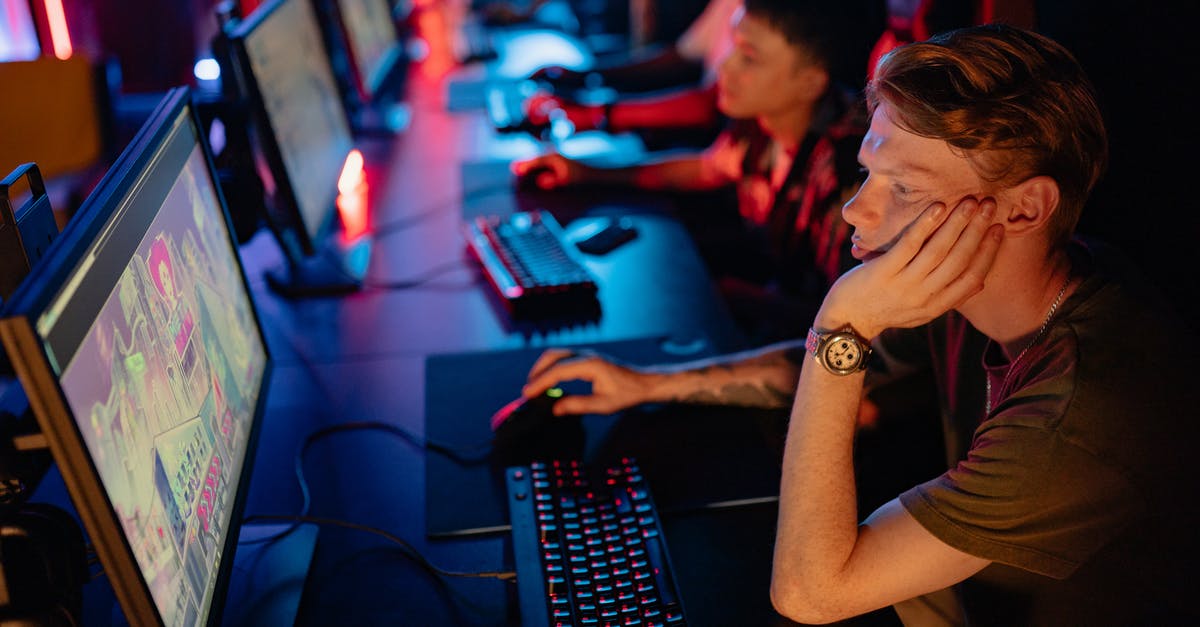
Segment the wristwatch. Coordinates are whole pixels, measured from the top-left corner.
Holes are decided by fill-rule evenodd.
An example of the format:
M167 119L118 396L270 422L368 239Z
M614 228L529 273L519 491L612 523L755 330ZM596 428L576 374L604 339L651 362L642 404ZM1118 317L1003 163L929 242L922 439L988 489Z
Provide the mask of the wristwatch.
M830 373L841 376L858 372L866 369L868 358L872 351L869 342L862 338L848 325L840 329L828 332L820 333L813 329L809 329L806 342L806 350Z

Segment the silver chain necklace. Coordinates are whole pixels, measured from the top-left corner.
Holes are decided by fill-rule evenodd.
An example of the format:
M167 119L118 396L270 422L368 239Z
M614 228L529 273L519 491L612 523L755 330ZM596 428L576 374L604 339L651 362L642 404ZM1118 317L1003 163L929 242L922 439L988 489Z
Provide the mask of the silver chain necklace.
M1003 379L1003 389L1008 389L1011 377L1017 365L1027 352L1031 348L1040 340L1048 328L1059 305L1071 281L1071 277L1069 273L1050 307L1042 324L1034 337L1009 364ZM992 394L991 377L985 372L986 397L985 402L985 417L990 416L992 411Z

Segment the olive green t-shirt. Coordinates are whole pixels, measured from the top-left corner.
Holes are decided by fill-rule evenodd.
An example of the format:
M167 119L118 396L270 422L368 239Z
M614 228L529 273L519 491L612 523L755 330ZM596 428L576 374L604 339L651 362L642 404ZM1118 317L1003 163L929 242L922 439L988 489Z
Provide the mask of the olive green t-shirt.
M1197 356L1195 337L1128 273L1127 264L1094 242L1074 249L1077 288L1059 309L1043 337L1012 365L999 349L955 312L917 330L890 331L879 339L883 373L896 373L913 366L931 367L938 384L949 466L947 473L902 493L900 501L919 523L948 545L994 563L957 587L969 625L1097 625L1176 624L1200 616L1200 580L1193 575L1198 558L1200 471L1192 460L1200 431L1200 379L1192 368ZM985 376L991 377L992 413L985 416Z

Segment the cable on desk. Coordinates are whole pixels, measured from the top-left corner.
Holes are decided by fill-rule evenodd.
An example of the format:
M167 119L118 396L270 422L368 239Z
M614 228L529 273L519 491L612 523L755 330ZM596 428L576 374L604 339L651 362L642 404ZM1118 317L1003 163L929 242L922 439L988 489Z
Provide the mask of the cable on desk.
M349 281L361 284L363 288L383 290L395 290L408 289L421 286L449 271L460 269L470 270L471 266L466 259L451 260L435 266L423 274L412 278L393 281L374 281L366 277L359 277L350 272L342 265L342 261L336 257L334 251L324 250L321 257L339 274ZM468 287L473 287L477 284L473 281Z
M380 536L395 544L405 556L414 561L438 583L449 594L457 599L446 598L451 602L451 608L456 614L460 607L465 606L476 612L481 611L477 604L449 585L448 578L494 579L502 582L515 583L516 573L512 571L492 572L463 572L449 571L436 566L421 554L418 550L405 540L385 530L359 523L324 517L264 514L252 516L246 519L247 522L275 520L291 521L293 527L303 524L315 524L321 526L338 527L365 532ZM458 623L465 624L460 616Z
M461 452L427 440L423 441L413 433L392 424L375 421L355 421L329 426L310 433L297 451L294 460L293 467L302 496L302 507L298 516L303 517L308 515L311 507L311 493L304 473L304 460L310 447L317 441L333 434L361 430L381 430L397 436L420 449L428 448L443 453L462 463L477 463L487 458L485 454L479 459L462 457ZM278 533L251 540L239 541L239 545L248 545L274 542L290 534L299 527L299 523L294 523ZM242 519L244 524L249 519ZM486 447L490 450L490 444Z
M420 224L426 220L441 215L451 215L460 220L461 208L476 197L494 194L500 192L514 190L514 183L507 179L503 184L487 185L463 194L461 198L446 201L414 214L402 217L376 227L372 232L373 236L378 239ZM455 213L449 213L452 209Z
M472 266L462 259L442 263L433 267L425 273L413 278L394 281L378 281L363 279L362 284L364 288L383 290L398 290L414 288L423 285L448 272L456 269L473 270ZM473 281L468 287L474 287L477 283Z
M362 531L383 537L401 548L403 552L415 561L424 569L431 574L438 577L472 578L496 579L502 581L514 580L517 574L512 571L457 572L443 569L433 564L407 541L383 529L349 521L324 517L264 514L249 516L243 523L272 520L281 521L290 521L296 524L307 523Z
M513 190L512 181L506 181L502 184L486 186L473 190L468 194L464 194L462 198L437 204L430 208L414 214L402 217L373 229L371 236L376 240L421 224L430 219L442 215L451 215L457 220L460 213L459 209L474 197ZM465 269L470 269L474 266L463 260L449 262L436 266L424 274L414 278L395 281L375 281L364 278L361 281L364 288L387 290L408 289L423 285L445 272L461 266ZM350 276L341 265L339 260L330 258L333 265L349 278L358 281L358 277ZM471 287L475 286L477 282L472 282ZM455 210L452 215L449 210Z
M393 424L376 421L353 421L330 426L309 433L293 457L293 468L304 501L299 515L308 516L311 505L311 497L304 471L304 459L311 445L320 439L336 433L358 430L377 429L393 434L422 450L429 449L445 455L462 465L473 465L487 462L492 443L480 443L463 450L429 439L424 439L405 429ZM288 343L324 398L326 405L331 408L336 407L335 397L327 387L313 363L290 334L281 330L281 334ZM298 522L277 533L252 540L239 541L239 545L262 544L276 541L290 534L298 527Z
M422 440L414 434L396 425L374 421L356 421L344 425L360 425L352 428L377 428L394 433L417 447L436 451L449 457L460 465L474 465L486 462L492 447L490 442L481 442L462 449L457 449L450 445L429 439ZM292 336L281 329L280 333L287 342L322 394L328 407L336 407L335 396L327 387L313 363ZM322 437L322 433L330 429L338 430L340 426L335 426L313 433L309 437Z
M403 231L412 226L418 225L429 219L446 213L451 207L451 203L447 202L418 213L402 217L381 225L377 227L372 231L372 235L375 239L379 239L391 234Z

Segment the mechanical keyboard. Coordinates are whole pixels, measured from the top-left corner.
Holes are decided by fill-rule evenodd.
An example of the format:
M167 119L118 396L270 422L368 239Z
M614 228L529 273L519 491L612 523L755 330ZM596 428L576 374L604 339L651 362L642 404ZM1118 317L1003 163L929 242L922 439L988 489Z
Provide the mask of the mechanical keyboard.
M507 468L506 479L522 626L677 626L686 624L682 600L677 588L654 501L634 459L623 459L620 463L595 472L577 460L557 460Z
M465 223L465 235L469 249L482 265L489 282L515 317L538 317L550 315L598 311L597 284L584 266L575 248L566 241L561 227L551 214L542 211L516 212L509 217L481 216Z

